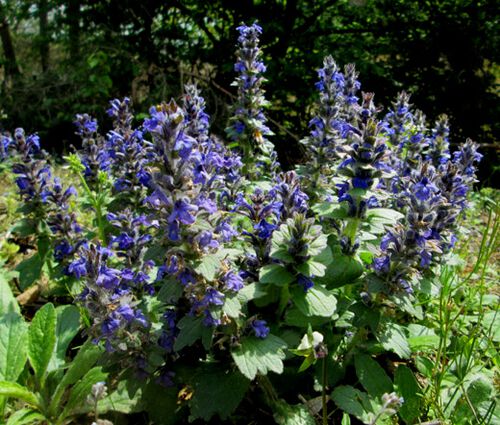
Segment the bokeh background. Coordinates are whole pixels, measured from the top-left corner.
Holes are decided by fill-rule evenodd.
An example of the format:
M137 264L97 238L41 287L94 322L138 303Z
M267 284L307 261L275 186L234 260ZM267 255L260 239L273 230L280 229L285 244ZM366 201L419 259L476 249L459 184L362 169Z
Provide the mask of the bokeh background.
M363 90L376 92L375 103L387 106L403 88L412 93L412 103L424 112L431 123L441 113L447 114L451 122L451 141L453 145L469 137L479 142L485 157L480 170L481 185L498 186L499 119L499 5L497 0L218 0L202 1L180 0L0 0L0 131L10 131L21 125L28 131L38 131L47 150L62 152L77 142L72 124L75 113L88 112L100 119L103 132L108 128L105 113L108 100L115 97L131 96L139 120L153 103L180 96L184 82L197 81L206 97L215 133L223 134L232 93L234 51L237 24L257 20L263 28L262 44L268 68L266 94L272 105L268 112L275 135L272 139L285 168L302 161L303 153L298 141L307 134L315 92L316 72L326 54L332 54L340 66L353 61L359 71Z

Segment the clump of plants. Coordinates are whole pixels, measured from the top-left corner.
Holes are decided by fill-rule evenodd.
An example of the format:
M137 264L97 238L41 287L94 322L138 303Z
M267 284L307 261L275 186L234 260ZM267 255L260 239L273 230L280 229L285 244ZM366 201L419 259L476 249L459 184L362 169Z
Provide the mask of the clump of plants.
M61 424L129 415L131 423L150 420L156 423L181 423L194 420L240 422L251 414L256 422L285 424L416 423L437 418L461 423L482 418L483 423L496 415L492 372L473 363L473 348L484 343L479 332L473 341L450 331L451 317L446 303L456 294L459 267L454 252L480 156L472 140L450 149L446 117L430 127L404 91L387 111L375 105L374 94L361 92L356 67L348 64L342 71L329 55L317 75L319 96L309 135L303 140L308 160L294 171L282 171L276 158L265 113L264 66L259 41L261 27L240 25L236 66L237 99L227 129L228 141L210 133L210 120L199 88L188 84L181 102L160 102L141 123L134 117L129 98L112 100L108 111L114 129L100 135L98 123L88 114L77 115L75 125L83 147L64 158L71 178L53 177L58 169L41 147L38 137L17 129L12 136L2 135L0 158L11 169L20 198L21 219L10 229L11 240L21 244L26 257L2 281L0 365L0 415L10 424L42 423ZM28 325L29 302L20 310L7 281L15 281L21 291L35 290L35 302L44 301ZM486 301L483 288L477 287L482 317L469 318L469 326L480 326L484 317L495 324L494 300ZM498 228L490 225L484 236L485 246L496 241ZM485 250L481 261L487 261L494 251Z

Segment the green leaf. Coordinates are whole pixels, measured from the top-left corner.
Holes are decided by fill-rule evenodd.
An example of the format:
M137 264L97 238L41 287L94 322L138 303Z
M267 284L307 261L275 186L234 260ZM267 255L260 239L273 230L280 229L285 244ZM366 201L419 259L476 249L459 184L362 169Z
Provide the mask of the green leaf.
M294 287L291 291L293 301L296 306L304 315L309 316L331 317L335 313L337 302L336 297L326 289L319 285L315 285L306 292L300 287Z
M143 401L150 420L159 425L172 425L181 423L182 419L178 413L177 396L179 390L175 388L165 388L151 381L146 387L143 394Z
M408 340L411 346L415 345L415 350L412 347L412 351L418 351L424 348L437 348L439 344L439 337L433 329L414 323L410 323L406 328L409 335ZM446 344L448 345L449 340Z
M14 233L20 236L21 237L26 237L36 233L36 224L33 220L26 218L22 218L22 219L18 221L10 228L10 232Z
M31 409L26 408L19 410L9 417L8 421L7 421L6 425L26 425L31 424L35 422L43 422L47 419L40 413L36 411Z
M317 256L321 254L325 249L327 246L328 237L323 234L321 234L313 240L310 244L307 250L308 255L313 256ZM321 232L321 227L317 226L313 226L311 229L312 232L314 227L316 229Z
M386 350L393 351L403 359L410 358L411 352L406 336L402 327L394 323L386 322L383 331L378 334L378 339L382 345Z
M24 260L17 265L16 269L19 273L19 281L21 289L24 290L31 286L39 279L41 274L43 263L39 255L35 254L29 258Z
M315 419L311 414L306 406L301 404L297 405L290 405L282 400L278 400L274 405L275 412L273 416L275 421L279 425L315 425L316 423Z
M38 236L37 247L37 251L42 263L44 262L47 255L50 249L50 241L49 237L45 234Z
M176 302L180 299L183 293L183 288L181 284L175 279L169 279L163 282L160 290L158 293L158 299L167 304L172 304Z
M265 375L270 371L272 371L279 374L283 372L283 363L282 361L285 357L284 349L286 348L286 343L278 337L270 334L265 339L261 339L254 337L249 337L242 339L241 346L235 349L231 353L234 361L242 374L252 381L258 373Z
M420 415L420 411L422 403L421 395L421 389L412 371L406 365L399 365L396 370L394 379L397 393L404 398L404 402L402 406L399 410L400 417L408 424L413 423Z
M6 314L11 313L20 313L20 309L17 301L13 294L9 284L1 270L0 272L0 317Z
M374 360L371 356L364 354L357 354L354 359L356 372L360 382L371 397L380 398L385 393L391 393L393 390L392 382L378 362Z
M195 271L209 281L213 281L220 270L221 266L221 262L219 258L214 255L206 255L195 268Z
M286 270L284 267L278 264L272 264L264 266L260 269L259 279L260 283L267 283L276 285L280 286L288 284L294 281L295 279L294 275Z
M318 262L316 262L311 259L307 262L296 267L297 271L307 276L314 276L319 277L324 276L327 266L322 263Z
M288 325L303 328L307 328L309 323L313 327L321 326L329 321L330 317L307 316L301 311L297 307L287 308L285 315L285 323Z
M341 425L351 425L350 416L345 412L344 411L342 418Z
M193 396L190 402L191 414L188 420L192 421L199 418L208 421L216 414L220 415L221 420L226 420L229 416L239 405L250 385L250 381L238 372L222 369L218 367L206 366L200 368L199 372L193 377Z
M56 322L56 341L55 356L52 356L48 369L48 371L54 370L64 365L67 351L69 345L78 332L80 327L80 314L78 308L72 305L64 305L56 308L57 319Z
M144 410L142 399L142 389L138 389L133 395L127 387L127 382L119 381L118 388L106 397L98 402L98 410L101 415L110 412L117 412L127 414L135 413Z
M25 366L27 358L28 338L28 327L21 316L16 313L6 313L0 320L0 380L16 382L18 378Z
M371 423L375 418L375 413L367 394L350 386L339 386L332 392L331 397L337 406L345 412L356 417L366 424Z
M421 356L417 356L415 359L415 364L419 372L427 378L429 378L429 379L433 376L434 370L436 366L434 362L430 359L426 357Z
M98 346L95 345L88 341L78 350L78 353L70 364L67 371L57 386L54 392L54 396L52 398L50 408L51 411L58 409L60 401L67 387L74 384L91 369L101 355L101 351Z
M226 296L223 308L224 313L228 315L229 317L234 318L238 318L241 314L241 309L242 307L240 302L236 295L232 295L234 296Z
M118 383L116 390L99 401L97 407L99 414L105 414L109 412L117 412L127 414L135 413L144 410L144 404L142 400L142 383L125 379L122 378ZM86 403L82 403L73 409L72 414L83 414L93 412L94 406Z
M35 371L35 375L39 381L43 386L47 369L56 345L56 311L52 303L48 303L43 306L35 315L30 325L28 335L28 355L31 365Z
M184 316L178 323L177 326L180 330L179 334L176 339L174 346L174 350L179 351L183 348L187 346L191 346L194 342L201 338L205 338L211 334L211 329L203 324L203 319L199 317Z
M383 224L395 224L405 216L403 214L395 210L384 208L371 208L373 209L368 209L366 215L370 222L377 222Z
M26 388L16 383L7 381L0 381L0 397L13 398L22 400L27 403L33 406L38 407L39 403L37 396Z
M364 265L355 258L351 256L344 255L338 246L333 246L332 249L333 255L333 259L327 267L323 276L318 279L319 282L323 284L328 288L336 288L353 282L364 273Z
M260 298L268 294L263 286L256 283L252 283L247 285L238 292L237 296L241 303L246 303L251 300Z
M86 402L87 397L90 393L93 385L99 382L105 381L107 377L107 374L103 372L101 367L95 367L87 372L79 382L71 389L69 397L64 409L60 416L62 418L66 418L74 413L73 411Z

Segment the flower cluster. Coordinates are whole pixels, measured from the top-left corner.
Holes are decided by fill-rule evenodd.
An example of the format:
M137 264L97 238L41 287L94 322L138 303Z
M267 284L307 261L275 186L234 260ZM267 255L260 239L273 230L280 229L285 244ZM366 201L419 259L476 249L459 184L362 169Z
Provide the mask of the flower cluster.
M77 196L76 190L72 185L64 190L60 178L55 177L50 188L47 192L47 200L50 205L47 221L55 238L54 247L54 257L59 263L63 265L65 272L67 272L66 265L76 251L83 240L81 236L82 228L78 223L75 212L70 211L70 199Z
M262 74L267 70L262 60L262 52L259 47L259 37L263 29L255 23L250 26L243 25L237 28L240 34L238 39L239 45L237 52L237 61L235 65L235 70L239 75L233 84L238 88L237 99L234 109L234 114L230 120L230 125L226 130L230 138L237 143L243 154L243 160L248 164L254 164L256 154L260 152L269 155L273 149L272 144L264 137L273 134L266 124L267 119L262 109L269 105L265 99L262 84L265 80Z
M127 97L122 100L115 99L110 102L111 106L108 110L108 115L114 119L114 129L108 133L106 143L107 154L110 162L111 172L115 178L114 185L115 191L122 195L120 199L127 205L139 207L142 201L144 186L149 182L149 176L145 170L146 165L150 157L152 145L143 139L143 132L137 129L132 128L133 115L130 111L130 101Z
M378 206L378 199L374 192L380 179L391 177L391 169L389 165L389 156L390 152L381 134L381 125L373 119L369 119L360 131L351 131L347 138L349 144L345 146L346 157L338 168L338 173L349 178L338 185L338 199L340 203L347 203L347 219L341 232L341 241L344 252L351 253L357 249L358 243L356 238L359 222L364 218L368 208Z
M433 232L437 217L437 212L443 201L440 191L436 184L438 177L433 167L427 164L422 164L418 172L404 180L405 186L402 198L405 204L406 214L406 226L398 225L384 236L380 246L382 255L374 260L374 267L377 273L384 276L386 281L392 285L391 290L402 289L408 292L412 292L412 280L419 276L419 271L429 268L435 255L442 253L438 235Z
M327 56L324 60L323 67L318 72L319 80L316 84L316 88L319 90L320 96L318 104L319 109L317 115L310 121L309 126L312 128L310 136L301 141L307 148L312 162L316 169L317 175L321 174L323 168L327 167L328 163L339 158L339 154L342 150L341 145L342 141L340 131L344 122L340 119L340 115L344 101L344 95L345 83L344 76L339 70L332 56ZM347 91L350 98L355 98L352 86Z
M185 94L183 98L183 108L185 115L185 132L190 136L202 143L209 137L209 116L205 111L206 106L204 98L200 94L198 87L194 84L187 84L185 87Z
M166 285L181 285L184 298L188 301L190 306L188 314L202 317L204 325L211 326L221 324L221 308L224 304L225 294L238 292L244 286L241 278L231 270L231 263L227 260L220 260L216 269L209 273L204 273L204 269L199 267L207 257L216 257L223 243L232 238L234 231L228 221L224 219L218 205L221 195L220 188L214 183L219 180L218 171L224 168L224 150L218 147L208 138L196 139L187 133L193 121L186 121L183 110L172 101L168 104L162 104L151 110L151 117L146 120L144 126L153 136L155 157L149 171L151 178L149 185L153 193L145 200L153 211L160 228L165 230L164 243L166 247L165 260L159 269L157 280L164 280Z
M108 213L107 218L110 224L120 232L111 238L110 244L116 252L118 257L123 258L125 263L126 267L140 269L145 265L144 257L145 251L152 239L151 233L149 233L149 229L158 227L157 222L149 219L144 215L135 215L130 209L126 209L122 212L118 213ZM148 293L154 292L152 287L148 286Z
M76 134L80 136L82 140L82 148L79 153L82 164L85 166L84 174L88 185L92 188L96 188L98 183L98 175L99 171L108 171L110 167L110 159L107 150L105 149L103 137L97 133L98 127L97 121L93 119L87 114L77 114L76 119L74 123L77 129Z
M133 288L143 284L142 277L128 269L120 270L109 265L110 259L113 255L112 251L99 245L85 244L80 249L79 256L68 267L68 271L78 279L84 278L84 289L76 301L86 308L92 319L92 323L88 331L96 343L104 339L106 351L111 352L115 351L132 353L141 351L143 346L148 339L148 333L149 323L138 305L138 300Z
M287 219L274 234L272 242L272 247L270 255L274 260L283 264L285 268L295 276L297 284L301 286L306 292L314 286L313 278L319 273L322 275L324 271L322 267L311 267L310 260L315 256L321 253L326 246L326 237L323 235L321 226L315 225L313 218L306 218L303 214L295 213L292 217Z
M38 135L33 134L26 137L24 130L20 128L15 130L13 142L9 145L17 152L19 161L14 163L11 170L18 176L15 180L18 187L19 193L25 204L25 212L33 214L36 219L45 219L46 211L42 204L46 202L48 194L48 187L50 183L51 172L50 168L45 159L45 154L40 148L40 141Z
M475 175L476 164L481 160L482 156L477 150L477 145L469 139L458 150L453 153L453 159L441 164L439 168L439 179L437 184L444 198L443 203L438 210L437 222L434 229L434 233L439 234L443 240L443 251L449 251L454 245L457 239L456 232L457 221L467 206L467 195L472 186L476 182Z
M183 110L185 118L184 125L185 126L184 133L196 140L198 152L197 155L193 156L194 166L193 171L194 175L193 182L202 185L202 190L209 192L215 189L220 190L224 190L229 194L239 185L235 184L241 179L240 171L242 164L240 156L226 148L223 143L212 136L209 136L209 117L205 110L205 102L199 91L198 86L194 85L185 85L185 94L183 98Z
M408 129L413 123L413 115L411 111L411 104L409 103L410 95L403 91L398 94L396 101L393 104L393 108L385 117L385 121L388 125L385 127L391 146L400 153L408 142Z
M375 258L373 266L377 274L382 277L390 286L390 290L403 289L407 292L412 292L415 283L423 271L429 269L432 264L438 262L443 254L452 248L456 240L455 232L458 218L466 206L466 196L475 180L475 165L482 157L477 151L477 145L469 140L453 155L453 160L442 160L438 169L428 162L421 162L418 169L399 180L403 189L398 198L405 212L405 224L399 224L385 235L380 246L381 255ZM441 147L436 146L437 151L442 152Z
M429 146L429 150L426 159L430 161L436 168L447 162L451 158L449 144L449 127L447 115L441 115L436 121L434 128L428 142Z
M0 134L0 163L7 159L9 156L9 149L10 147L13 142L12 138L7 134Z

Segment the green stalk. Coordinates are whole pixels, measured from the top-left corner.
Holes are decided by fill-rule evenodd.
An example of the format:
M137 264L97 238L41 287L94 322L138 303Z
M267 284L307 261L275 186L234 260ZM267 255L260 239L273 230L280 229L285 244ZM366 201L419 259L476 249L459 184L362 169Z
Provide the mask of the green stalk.
M96 213L96 218L98 229L98 234L101 241L106 245L106 235L104 223L102 210L102 206L100 201L100 197L96 196L94 192L90 188L81 172L78 172L78 176L81 183Z
M322 389L322 425L328 425L327 401L327 396L326 392L327 384L327 357L326 355L323 359L322 370L322 384L323 382Z
M288 284L287 284L282 287L280 297L278 312L278 318L282 316L287 306L290 299L290 293L289 289Z

